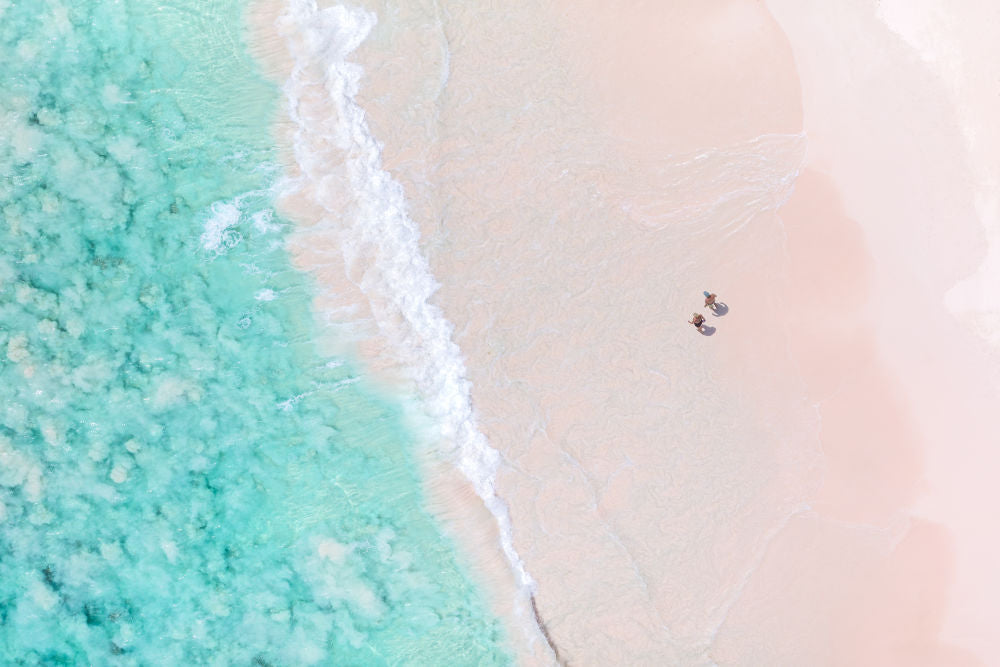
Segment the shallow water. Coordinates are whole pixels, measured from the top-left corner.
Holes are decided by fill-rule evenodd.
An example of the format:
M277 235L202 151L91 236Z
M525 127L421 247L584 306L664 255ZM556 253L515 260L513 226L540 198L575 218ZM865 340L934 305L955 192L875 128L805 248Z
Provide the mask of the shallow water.
M273 211L273 189L279 176L267 128L279 93L260 79L243 43L242 2L189 0L69 3L16 1L0 5L0 133L0 207L0 521L0 662L116 664L503 664L509 660L499 626L461 568L453 548L424 509L412 438L404 427L400 405L375 394L350 360L322 358L316 353L309 281L291 268L283 246L287 226Z

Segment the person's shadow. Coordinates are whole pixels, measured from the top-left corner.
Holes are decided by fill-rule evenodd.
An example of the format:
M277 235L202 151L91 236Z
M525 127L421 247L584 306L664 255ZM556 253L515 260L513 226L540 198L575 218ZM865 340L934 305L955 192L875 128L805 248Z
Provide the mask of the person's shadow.
M698 329L699 333L705 336L712 336L716 332L716 328L712 326L706 324Z
M725 303L716 301L714 309L710 309L713 315L719 317L726 315L729 311L729 307Z

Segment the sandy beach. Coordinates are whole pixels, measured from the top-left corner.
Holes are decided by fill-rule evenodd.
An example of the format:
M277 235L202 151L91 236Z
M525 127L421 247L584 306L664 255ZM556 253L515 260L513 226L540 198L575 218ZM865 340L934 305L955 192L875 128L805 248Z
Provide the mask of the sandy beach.
M977 59L997 51L977 27L996 13L984 4L951 21L938 38L928 31L943 8L851 1L832 9L812 2L733 0L717 4L631 2L612 11L595 2L497 6L483 2L364 3L379 19L350 59L365 69L357 97L386 170L405 192L407 215L420 227L419 247L440 287L430 300L453 325L480 431L501 456L495 489L509 510L513 546L534 582L537 611L562 662L575 665L971 665L992 663L1000 652L991 638L999 584L990 567L1000 554L992 533L996 502L989 478L997 429L988 420L999 380L989 272L998 211L987 187L997 176L979 139L998 143L988 112L997 91L976 95ZM400 351L409 331L369 283L377 248L343 256L344 229L316 221L356 210L335 140L309 166L328 188L284 200L301 231L292 244L300 265L326 286L318 304L338 333L350 332L358 353L401 391L421 395L416 359ZM523 664L551 663L502 552L495 522L466 483L441 466L448 457L430 450L427 457L432 501L480 569ZM701 335L686 320L701 307L703 289L717 292L724 304ZM287 146L294 144L295 123L278 121ZM257 39L279 64L280 42ZM257 16L263 34L277 17L265 11ZM294 175L301 157L290 150L287 165Z

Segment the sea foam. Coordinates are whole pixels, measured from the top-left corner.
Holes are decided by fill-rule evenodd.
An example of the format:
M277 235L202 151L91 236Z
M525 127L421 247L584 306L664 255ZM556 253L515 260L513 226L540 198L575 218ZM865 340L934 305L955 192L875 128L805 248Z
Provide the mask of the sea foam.
M403 189L382 167L381 145L372 137L363 110L356 100L363 69L346 59L362 43L377 22L374 13L337 5L320 10L314 0L292 0L277 24L295 64L284 87L288 112L295 125L293 149L302 177L287 183L295 193L308 193L328 212L330 220L319 221L340 243L349 270L370 300L379 330L392 344L393 350L414 380L428 414L435 420L447 455L467 478L499 524L501 546L517 578L522 594L521 613L531 619L526 603L536 587L514 547L508 507L494 489L500 456L478 429L462 354L452 339L453 326L430 300L438 286L419 247L419 228L409 216ZM343 221L339 212L344 203L334 198L345 193L344 184L330 175L334 168L342 169L350 202L350 220ZM320 108L311 105L322 99Z

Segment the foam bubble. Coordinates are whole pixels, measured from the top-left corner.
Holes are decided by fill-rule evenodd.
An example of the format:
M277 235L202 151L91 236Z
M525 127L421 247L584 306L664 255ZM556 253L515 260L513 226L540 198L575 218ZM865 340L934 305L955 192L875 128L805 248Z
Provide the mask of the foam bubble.
M272 223L273 211L266 208L250 213L246 210L251 204L269 200L272 191L264 189L245 192L229 200L213 202L205 216L205 222L200 240L203 248L218 254L239 244L243 239L243 234L236 228L247 218L255 231L261 235L281 229L277 224Z
M317 548L317 552L321 557L336 563L342 563L349 552L349 548L332 539L326 539L320 542Z
M6 356L11 362L19 363L27 359L29 355L27 348L27 337L23 334L18 334L10 338L7 344L7 349Z
M41 132L28 127L21 126L15 129L10 139L16 158L20 161L27 161L33 158L37 152L43 140L44 136Z
M110 479L117 484L124 483L128 478L128 470L123 466L119 464L113 467L109 475Z
M53 609L59 600L58 596L47 586L43 582L35 580L30 585L28 592L29 597L41 610L49 611Z
M182 379L171 376L163 376L158 382L152 394L152 404L154 408L159 409L167 408L180 402L191 393L191 388L188 382Z
M179 554L179 550L175 542L171 540L163 540L160 545L161 549L170 564L174 564Z
M33 465L28 469L26 479L23 485L25 496L30 502L37 502L41 500L43 495L43 488L41 470L37 465Z
M205 224L204 232L201 237L202 247L207 250L218 251L224 242L224 234L231 228L239 223L241 214L239 207L233 202L215 202L211 208L211 214Z
M118 562L123 557L123 552L119 544L115 542L106 543L102 542L99 547L100 554L106 561L113 564Z
M96 441L91 446L88 452L88 455L90 459L97 462L104 460L109 455L109 449L107 444L102 441Z
M271 210L266 209L255 213L251 217L251 222L258 233L263 234L279 230L281 228L277 225L272 223L273 214Z
M34 502L41 499L42 491L42 485L41 468L27 455L15 449L8 438L0 436L0 486L15 488L20 487L28 499Z

